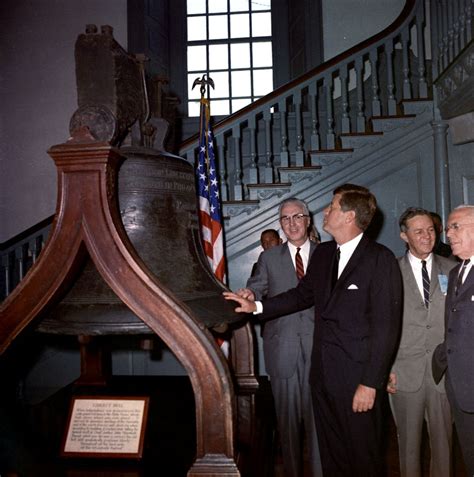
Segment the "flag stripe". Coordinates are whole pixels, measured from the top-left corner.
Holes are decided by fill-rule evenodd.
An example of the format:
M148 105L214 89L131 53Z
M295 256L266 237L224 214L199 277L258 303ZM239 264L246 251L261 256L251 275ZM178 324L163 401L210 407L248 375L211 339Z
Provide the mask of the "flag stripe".
M225 281L225 264L222 227L219 190L214 152L213 137L209 121L210 117L209 102L206 98L201 98L201 117L200 138L198 159L196 171L198 182L199 208L199 216L201 227L201 234L203 242L203 247L211 268L215 276L221 281Z

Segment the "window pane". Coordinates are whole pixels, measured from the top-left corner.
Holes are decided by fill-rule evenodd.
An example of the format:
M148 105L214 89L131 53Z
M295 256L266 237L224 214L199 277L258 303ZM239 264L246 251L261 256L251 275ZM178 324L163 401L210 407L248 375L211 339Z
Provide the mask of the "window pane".
M272 66L272 46L271 42L256 42L252 44L253 52L253 67L259 67Z
M227 12L227 1L225 0L209 0L209 13L218 13Z
M241 68L246 68L250 67L250 43L241 43L237 44L231 44L231 65L232 69Z
M270 10L271 8L271 0L258 0L258 2L254 1L252 3L252 9L253 11L260 10Z
M228 44L223 44L219 45L209 45L209 57L210 69L228 69L229 65L228 58Z
M196 85L193 90L192 87L194 82L197 78L201 78L204 73L202 72L198 73L188 74L188 99L198 99L201 97L200 92L200 85Z
M206 0L187 0L187 14L205 14L206 12Z
M228 32L227 15L215 15L213 16L209 16L209 39L217 39L228 38Z
M231 12L242 11L249 11L249 0L230 0L230 10Z
M229 100L214 100L216 101L211 101L211 114L212 116L221 115L229 115L230 111Z
M200 115L200 103L199 101L197 102L188 102L188 116L191 117L199 117Z
M187 30L188 37L188 41L205 40L207 39L206 26L206 17L202 16L197 17L188 17L187 21L187 25L188 31Z
M273 91L273 74L271 69L267 69L263 70L256 70L253 72L254 86L254 95L259 96L263 96Z
M233 14L230 16L231 28L231 38L249 38L250 34L249 14Z
M246 98L244 99L232 100L232 113L233 113L241 109L246 106L252 102L251 98Z
M193 71L200 70L198 71L207 70L206 51L206 45L201 45L199 46L188 46L187 59L188 63L188 71Z
M211 100L214 98L218 98L229 97L229 72L216 72L210 71L209 75L213 80L216 88L210 90L210 94Z
M252 14L252 36L256 37L257 36L271 36L271 15L270 11L265 13L256 13Z
M245 71L236 71L231 73L232 81L232 97L239 96L251 96L251 85L250 70Z

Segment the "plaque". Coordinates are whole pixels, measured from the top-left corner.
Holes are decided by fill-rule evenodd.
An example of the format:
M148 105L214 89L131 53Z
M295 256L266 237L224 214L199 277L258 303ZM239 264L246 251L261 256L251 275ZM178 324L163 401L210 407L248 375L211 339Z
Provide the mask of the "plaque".
M61 455L65 457L132 458L140 459L142 457L145 431L148 413L149 397L144 397L77 396L72 398L69 414L63 439Z

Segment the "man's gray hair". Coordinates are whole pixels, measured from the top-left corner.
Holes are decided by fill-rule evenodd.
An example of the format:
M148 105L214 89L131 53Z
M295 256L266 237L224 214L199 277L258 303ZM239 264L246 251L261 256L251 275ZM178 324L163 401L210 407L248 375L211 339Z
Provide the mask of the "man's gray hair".
M279 217L281 217L281 212L284 206L288 204L293 203L299 204L302 208L305 215L310 215L309 209L306 203L302 200L301 200L294 197L293 198L289 198L284 200L280 203L279 210Z

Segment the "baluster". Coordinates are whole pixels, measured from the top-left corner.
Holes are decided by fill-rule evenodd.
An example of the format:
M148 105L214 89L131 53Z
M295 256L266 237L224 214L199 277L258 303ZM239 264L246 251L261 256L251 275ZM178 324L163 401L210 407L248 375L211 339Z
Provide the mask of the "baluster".
M18 283L15 283L15 287L19 282L21 282L24 276L25 272L25 259L24 246L22 245L15 248L15 254L16 266L18 270Z
M403 76L403 99L412 99L411 92L411 86L409 77L410 73L408 53L408 47L409 49L408 40L409 32L408 28L404 28L401 34L402 52L402 60L403 64L402 68Z
M286 98L279 102L280 131L281 139L280 162L280 167L289 167L289 157L287 144L288 140L287 131L287 126L286 119L287 121L286 106Z
M388 100L387 98L388 115L392 116L396 115L396 100L394 94L393 64L392 61L393 51L393 47L392 40L388 40L390 41L385 44L386 57L387 69L387 86Z
M10 281L11 273L11 264L10 253L5 253L2 257L2 266L4 270L5 284L5 297L9 295L10 294L12 289L11 286L11 279Z
M466 0L465 14L466 18L466 44L470 42L472 38L472 30L471 26L472 22L472 16L471 18L472 12L472 5L471 0Z
M460 27L459 22L459 17L458 0L453 0L453 46L454 50L453 50L455 58L457 56L460 50L460 42L459 31Z
M466 18L464 4L464 0L459 0L459 31L460 45L460 49L463 49L466 43L465 39L466 27Z
M265 133L265 153L266 159L264 177L264 182L270 184L274 182L272 159L272 115L270 109L264 111Z
M448 24L448 49L449 65L453 61L454 57L454 31L453 22L454 24L453 15L453 0L447 1Z
M444 24L443 17L443 12L441 3L439 1L435 3L436 17L437 21L438 41L438 75L444 71L445 55L444 29L443 24Z
M317 102L317 83L313 81L309 86L309 100L310 104L311 124L311 131L310 138L311 150L320 150L320 144L318 132Z
M341 129L341 133L348 133L351 131L350 122L349 112L348 95L348 85L347 81L348 71L348 64L342 64L340 71L341 97L342 108Z
M221 201L227 201L229 196L228 195L227 173L226 169L225 152L225 140L224 133L214 136L217 144L217 152L216 163L219 170L220 184L219 182L220 190L220 195Z
M301 113L301 90L300 90L294 94L295 116L296 143L295 160L295 164L298 168L304 166L303 136L302 122Z
M419 78L418 81L418 98L428 98L428 91L426 79L425 56L425 44L423 26L425 22L424 11L424 4L420 2L420 8L417 15L416 20L417 37L418 69Z
M326 148L329 149L335 149L335 137L333 125L334 124L333 109L333 82L332 73L330 73L325 76L324 80L326 99L327 119Z
M243 193L242 175L241 160L241 141L240 143L241 136L240 125L232 127L232 136L234 140L234 163L235 171L234 178L235 176L234 185L234 200L238 201L243 199L244 194Z
M43 237L44 236L40 235L35 237L31 244L31 249L30 247L32 261L33 265L35 263L41 251L43 242Z
M363 81L363 69L364 71L363 56L358 56L355 61L356 82L357 94L357 132L361 133L365 132L365 117L364 112L365 108L364 99L364 94L363 90L364 86Z
M431 64L432 76L433 79L437 78L439 69L439 51L438 47L439 37L438 21L437 12L437 2L430 2L430 9L429 16L430 14L431 32L431 40L432 62Z
M258 169L256 149L256 118L254 114L249 117L248 124L249 133L250 151L250 158L249 181L250 184L258 184Z
M370 55L371 72L372 80L371 84L372 92L372 116L376 117L381 115L381 110L379 94L379 88L377 66L378 63L377 58L377 48L371 50Z
M449 40L448 35L448 15L446 3L446 0L442 0L441 5L441 18L442 22L443 40L443 65L442 72L447 67L450 61L449 54L449 48L448 44Z

